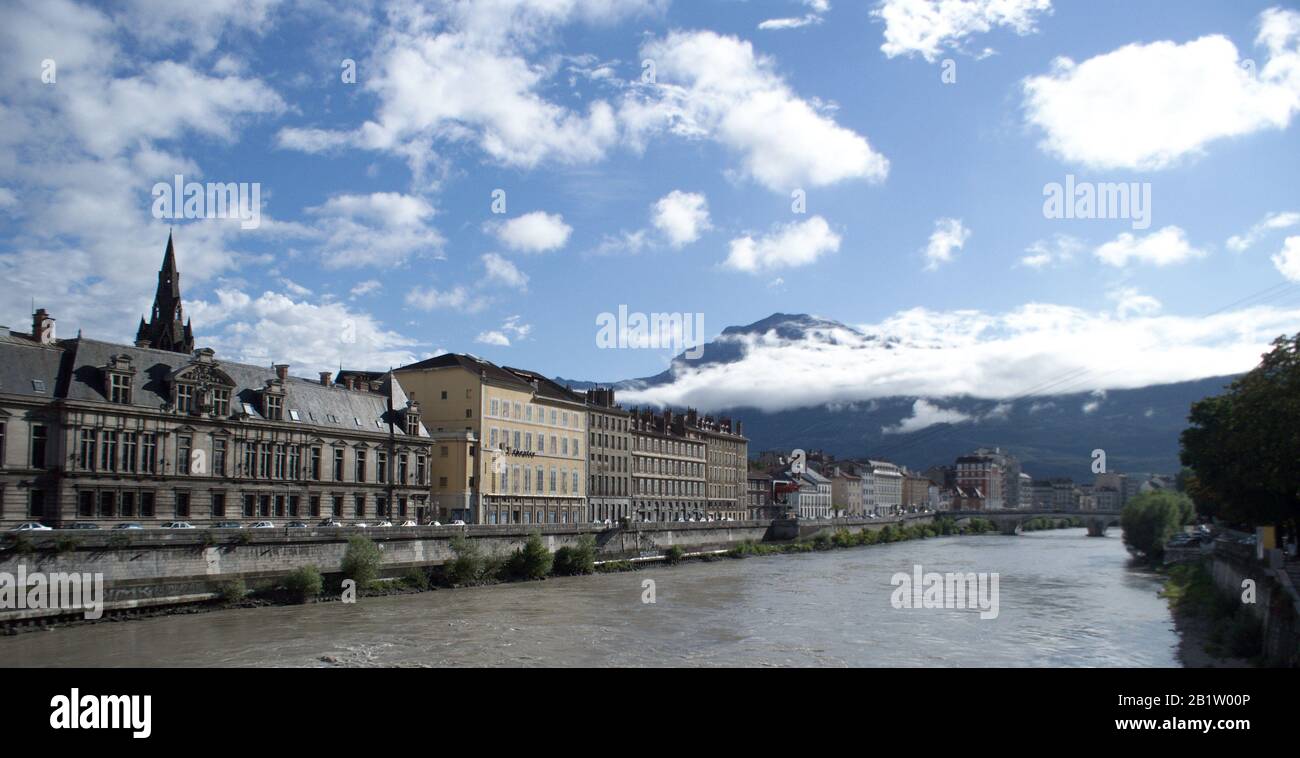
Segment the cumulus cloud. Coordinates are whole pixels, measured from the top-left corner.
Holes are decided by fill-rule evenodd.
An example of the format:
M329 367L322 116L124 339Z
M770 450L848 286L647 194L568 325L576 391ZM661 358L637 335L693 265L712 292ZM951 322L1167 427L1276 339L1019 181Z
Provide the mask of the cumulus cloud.
M881 428L882 434L908 433L921 430L937 424L954 424L972 421L978 418L954 409L946 409L926 399L920 398L913 403L912 414L901 420L898 424Z
M382 283L377 280L370 279L360 282L352 287L350 291L350 297L355 298L360 297L382 289Z
M730 242L730 253L723 265L736 270L754 273L781 268L793 268L812 264L825 253L838 251L842 239L821 216L814 216L803 222L793 222L777 227L769 234L755 238L749 235L734 239Z
M1300 236L1291 236L1286 238L1282 251L1270 258L1279 272L1287 279L1293 282L1300 282Z
M491 226L493 232L499 241L511 250L527 253L541 253L561 248L566 244L570 236L572 229L559 214L550 214L540 211L534 211Z
M1244 252L1273 231L1287 228L1300 224L1300 212L1275 212L1268 214L1243 234L1230 237L1226 243L1228 249L1236 253Z
M436 211L424 198L393 192L378 192L365 195L345 194L332 197L320 206L308 208L307 213L317 218L321 239L321 252L325 265L332 268L372 266L390 267L400 265L409 258L418 256L441 257L444 240L440 233L428 224Z
M1028 78L1022 83L1027 121L1043 131L1042 148L1067 161L1101 169L1162 169L1187 156L1200 154L1211 141L1286 127L1300 107L1300 12L1273 8L1260 14L1256 43L1268 56L1256 75L1253 63L1245 66L1234 44L1221 34L1208 35L1181 44L1166 40L1144 44L1134 43L1078 63L1068 58L1056 58L1049 73Z
M1276 335L1293 332L1300 317L1300 308L1253 307L1203 316L1148 315L1132 314L1120 319L1108 309L1097 311L1047 304L1029 304L1001 314L966 311L907 310L876 324L814 331L808 338L786 338L775 332L757 335L722 335L717 339L734 344L741 356L736 362L698 365L674 364L671 383L623 391L628 402L721 409L747 407L770 411L899 396L937 399L964 396L1011 401L1038 387L1051 387L1051 394L1141 387L1241 372L1251 369Z
M802 4L810 11L801 16L773 18L764 20L758 24L758 30L782 30L798 28L811 25L820 24L823 20L823 16L830 8L829 0L802 0Z
M1020 265L1038 269L1070 262L1084 247L1083 241L1068 235L1057 234L1050 240L1038 240L1031 244L1025 251L1026 255L1020 259Z
M506 319L499 329L484 331L477 335L475 339L477 343L506 347L512 346L511 338L518 340L526 339L531 332L532 326L521 322L521 317L516 315Z
M1105 264L1116 267L1125 267L1130 261L1163 267L1206 256L1205 252L1190 245L1183 230L1176 226L1167 226L1155 232L1141 237L1126 232L1095 249L1094 255Z
M643 84L626 98L619 111L632 144L641 145L647 135L668 131L681 137L713 139L739 155L742 173L775 192L787 193L796 188L828 186L846 180L863 179L881 182L888 173L889 161L871 147L866 138L836 123L825 104L800 98L780 76L772 59L756 54L750 42L708 31L675 32L643 45L641 57L654 62L656 82Z
M1131 315L1138 315L1143 316L1156 314L1163 308L1161 302L1152 296L1142 294L1136 287L1123 287L1109 293L1108 298L1116 302L1116 313L1121 319Z
M487 304L484 300L474 295L464 286L456 286L447 290L438 290L432 287L421 287L417 286L408 291L404 299L407 306L420 310L427 311L438 309L450 309L473 313L482 309Z
M529 277L521 271L508 259L496 253L488 253L481 256L489 280L523 291L527 289Z
M889 58L918 54L931 63L946 49L959 49L966 38L977 33L986 33L996 27L1005 27L1021 35L1032 33L1040 16L1051 12L1051 0L883 0L871 14L885 23L883 51Z
M952 261L955 251L962 249L971 235L970 230L964 227L960 219L948 218L941 218L935 221L935 228L930 237L924 252L926 262L925 270L935 270L940 266Z
M708 205L705 195L674 190L660 199L652 206L652 224L666 236L672 246L678 248L697 240L702 232L710 228Z
M194 300L187 306L199 331L198 343L215 348L218 356L255 365L288 362L296 373L300 369L304 375L335 369L338 365L370 367L397 366L414 361L417 342L385 328L369 314L352 310L338 302L313 302L279 293L267 292L255 297L237 289L217 289L214 300Z

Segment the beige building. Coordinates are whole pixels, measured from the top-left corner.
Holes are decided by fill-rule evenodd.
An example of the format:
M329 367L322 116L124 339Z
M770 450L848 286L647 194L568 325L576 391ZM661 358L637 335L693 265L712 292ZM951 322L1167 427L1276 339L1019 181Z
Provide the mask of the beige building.
M863 515L863 488L861 478L838 466L832 466L828 472L832 485L832 506L837 516L859 517Z
M631 500L631 448L630 413L616 404L614 390L610 388L596 388L586 392L588 411L588 510L593 520L614 522L620 519L632 517Z
M420 402L425 425L437 439L446 433L459 432L471 472L465 482L468 492L460 491L465 507L447 515L471 523L492 524L578 523L586 520L586 406L584 397L534 372L502 367L468 354L446 354L394 370L396 376L413 399ZM453 464L452 470L434 475L457 482L460 469Z

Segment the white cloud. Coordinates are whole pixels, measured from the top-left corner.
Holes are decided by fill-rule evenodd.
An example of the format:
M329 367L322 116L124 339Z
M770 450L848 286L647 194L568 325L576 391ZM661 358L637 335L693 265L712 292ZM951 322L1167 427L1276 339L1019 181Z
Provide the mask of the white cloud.
M496 330L482 332L475 337L475 342L483 344L509 347L511 343L509 339L503 332Z
M781 30L799 28L810 25L820 24L823 20L823 14L830 10L829 0L803 0L802 4L811 11L801 16L775 18L767 19L759 23L758 30Z
M1300 236L1290 236L1285 239L1283 248L1281 252L1271 257L1272 261L1277 269L1284 277L1293 282L1300 282Z
M970 230L964 227L960 219L948 218L941 218L935 221L935 229L930 236L924 255L927 260L925 270L936 270L940 265L951 262L953 258L954 251L962 249L971 235Z
M1153 315L1159 312L1162 307L1160 301L1151 296L1142 294L1136 287L1123 287L1108 294L1108 298L1117 303L1116 310L1118 317L1122 319L1132 314L1143 316Z
M526 290L528 285L529 277L521 271L508 259L496 253L487 253L482 256L482 261L485 267L488 279L519 290Z
M820 216L814 216L803 222L792 222L778 227L770 234L755 238L749 235L734 239L730 243L730 254L723 265L733 269L752 273L782 268L792 268L811 264L824 254L838 250L841 242L841 237L830 229L829 224Z
M1047 304L1029 304L1001 314L966 311L942 312L916 309L900 312L880 323L818 332L808 339L787 339L772 331L763 335L722 335L718 339L735 344L743 357L736 362L699 366L675 365L673 383L623 393L628 402L718 409L748 407L769 411L899 396L935 399L964 396L1007 401L1037 387L1052 386L1054 394L1140 387L1243 372L1253 367L1276 334L1294 332L1300 308L1254 307L1205 316L1135 315L1120 319L1108 309L1097 311Z
M1300 212L1275 212L1268 214L1242 235L1234 235L1227 240L1226 245L1230 251L1240 253L1248 249L1266 236L1269 232L1294 226L1300 223Z
M308 213L318 218L321 238L321 251L325 265L331 268L373 266L391 267L403 264L410 257L442 257L443 236L427 222L436 214L433 208L424 198L393 192L379 192L366 195L345 194L332 197L322 205L307 209Z
M561 248L566 244L572 231L559 214L550 214L540 211L534 211L491 226L493 232L501 243L513 250L526 253L541 253Z
M213 347L219 356L255 365L268 365L274 362L289 363L295 373L308 376L315 372L336 369L340 363L348 367L379 368L415 361L415 341L384 328L369 314L351 310L345 305L335 302L313 303L278 293L266 292L255 298L239 290L217 289L215 301L196 300L187 304L195 322L198 344Z
M944 49L959 49L965 38L978 33L986 33L996 27L1006 27L1021 35L1033 33L1039 16L1051 12L1051 0L883 0L871 14L885 22L883 52L889 57L918 54L932 63Z
M470 293L468 289L462 286L456 286L449 290L440 291L431 287L421 287L417 286L408 291L404 300L407 306L425 311L430 311L436 309L452 309L471 313L479 311L486 306L486 302L481 298Z
M382 283L377 280L372 279L360 282L351 288L350 293L352 298L360 297L382 289Z
M476 336L475 341L479 343L507 347L512 346L511 337L520 340L526 339L532 330L532 325L521 323L521 316L511 316L504 321L500 329L484 331Z
M1051 73L1027 78L1023 84L1026 119L1045 133L1041 147L1064 160L1099 169L1163 169L1186 156L1199 154L1214 140L1247 135L1265 129L1284 129L1300 106L1300 12L1271 9L1262 13L1256 44L1266 49L1268 62L1254 75L1252 66L1244 66L1232 41L1221 35L1209 35L1181 44L1171 41L1131 44L1077 63L1065 57L1054 60Z
M1057 234L1050 240L1037 240L1024 250L1027 254L1020 259L1020 265L1038 269L1053 265L1057 265L1069 262L1084 247L1083 242L1073 236Z
M859 134L836 123L823 103L800 99L778 73L772 59L757 55L749 42L708 31L678 32L644 44L641 55L654 62L657 84L643 84L623 102L619 112L633 146L641 146L646 135L666 130L681 137L712 139L739 154L743 173L774 192L788 193L796 188L825 186L852 179L884 180L890 163Z
M892 426L885 426L880 429L883 434L907 433L917 431L938 424L954 424L968 422L977 418L954 409L945 409L921 397L914 402L911 416L903 419L897 424Z
M652 206L652 221L655 227L663 233L674 247L679 248L698 239L702 232L710 228L708 205L705 195L674 190L661 198Z
M1115 267L1124 267L1131 261L1163 267L1206 256L1205 251L1191 247L1182 229L1176 226L1168 226L1142 237L1136 237L1129 232L1122 233L1115 239L1096 248L1093 254L1102 262Z

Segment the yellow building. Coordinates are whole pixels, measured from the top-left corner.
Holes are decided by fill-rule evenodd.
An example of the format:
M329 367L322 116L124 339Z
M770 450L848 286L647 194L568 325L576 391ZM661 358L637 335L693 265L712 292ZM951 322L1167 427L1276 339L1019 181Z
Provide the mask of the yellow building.
M534 372L503 367L467 354L446 354L394 370L411 399L419 402L425 426L438 442L432 465L432 495L444 517L479 524L579 523L586 520L586 409L584 397ZM446 460L440 448L448 447ZM445 476L447 487L439 487Z

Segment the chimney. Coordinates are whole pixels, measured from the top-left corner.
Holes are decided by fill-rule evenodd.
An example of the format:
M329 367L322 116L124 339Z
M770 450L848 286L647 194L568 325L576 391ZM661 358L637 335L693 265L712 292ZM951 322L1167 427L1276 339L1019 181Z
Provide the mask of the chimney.
M327 388L330 384L332 375L331 372L320 372L319 376L321 386L326 386Z
M274 367L277 378L282 382L287 380L288 376L289 364L275 364Z
M41 344L53 344L55 337L55 328L54 319L50 317L47 311L43 308L37 310L33 315L32 338Z
M348 390L355 390L355 377L350 375L345 377L345 385Z

